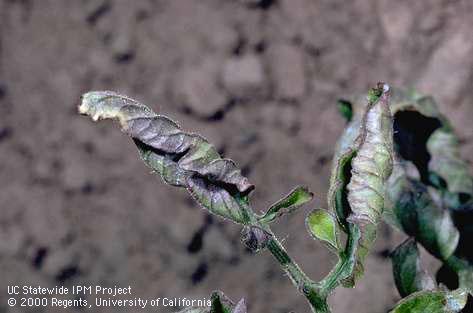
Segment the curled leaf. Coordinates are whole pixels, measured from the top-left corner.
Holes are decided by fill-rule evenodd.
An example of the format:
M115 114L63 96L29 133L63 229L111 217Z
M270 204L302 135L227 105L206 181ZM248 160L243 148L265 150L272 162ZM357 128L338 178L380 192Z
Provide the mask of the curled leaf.
M335 219L328 211L321 209L316 209L309 214L306 219L306 225L310 234L316 239L320 240L326 244L331 250L338 253L340 249L338 224Z
M416 238L427 250L435 256L443 260L448 259L453 253L458 245L459 237L459 233L454 224L449 211L438 206L432 199L426 187L418 181L408 177L403 164L399 162L395 165L392 176L388 180L387 196L389 200L385 210L391 211L398 224L405 233Z
M395 170L388 183L388 195L385 199L385 212L382 217L389 223L401 229L409 235L413 237L431 253L442 260L449 258L455 250L462 257L471 255L468 240L472 232L468 222L471 218L473 198L473 178L469 173L467 164L460 157L458 140L453 131L452 127L445 116L441 114L433 98L422 95L414 91L391 88L391 98L390 105L394 120L394 144L395 156L403 168L412 163L417 175L411 175L412 169L407 175L405 171ZM359 97L351 99L353 116L349 127L361 122L365 106ZM353 135L344 133L346 142L351 142Z
M467 163L461 159L460 154L458 140L453 132L452 128L446 119L438 110L435 101L429 97L411 97L397 103L394 110L396 135L395 136L396 145L400 155L403 159L413 162L420 173L422 182L446 190L445 197L473 198L473 178L469 173ZM451 208L462 204L460 199Z
M447 204L452 204L448 207L453 209L473 198L473 178L469 173L467 163L460 157L458 141L450 124L445 116L439 111L436 101L431 97L420 94L413 90L407 90L395 88L391 88L391 110L394 120L394 132L395 150L400 159L412 162L417 168L424 184L432 185L438 188L440 187L446 190L445 197L456 198L456 202L446 201ZM360 97L354 97L351 101L353 108L353 121L361 120L365 105Z
M354 119L347 127L337 145L337 149L334 160L329 195L329 205L334 208L337 213L337 217L346 230L346 220L354 224L364 225L368 223L373 224L377 223L382 212L384 201L384 185L392 170L393 149L392 132L392 119L388 103L389 89L388 85L381 84L369 94L369 101L362 119Z
M473 178L469 175L468 166L465 161L461 160L460 154L458 140L453 133L442 130L436 130L430 137L427 142L427 149L431 156L429 163L429 170L433 172L445 180L449 192L455 194L473 194Z
M436 285L432 277L421 267L419 253L416 242L410 238L396 248L391 257L393 268L393 274L397 288L401 296L405 297L415 292L425 290L432 290L436 289Z
M347 197L348 191L346 187L351 177L351 162L356 153L353 149L347 149L346 151L338 156L336 155L333 163L334 165L332 172L328 194L328 202L329 206L336 214L337 220L347 234L348 232L348 225L347 218L350 213L350 208Z
M292 212L301 206L312 200L313 197L313 193L309 191L307 187L303 186L298 186L282 199L273 204L263 216L258 219L264 223L268 223L273 221L284 214Z
M371 90L368 96L368 104L361 108L353 107L353 116L337 144L335 153L328 197L329 207L336 212L337 219L343 230L348 234L346 251L341 257L341 266L339 278L345 286L353 286L356 279L363 274L363 262L375 239L377 226L383 211L384 203L385 183L391 173L393 156L392 119L388 103L389 87L381 82L377 87ZM333 285L329 278L326 284Z
M196 200L211 212L239 223L248 223L248 217L239 205L238 201L246 196L253 189L253 185L241 173L233 161L228 159L222 159L215 148L204 138L199 135L185 132L181 130L177 123L164 116L156 114L144 105L134 100L116 93L106 91L84 93L79 109L79 113L91 116L94 121L102 119L113 119L118 120L123 131L129 135L134 141L144 162L160 175L166 183L176 186L187 188Z
M221 186L214 184L203 178L195 176L187 179L187 188L192 197L205 208L207 208L210 212L243 224L247 222L249 218L245 210L242 210L241 207L234 194L231 194L228 190Z
M349 234L350 237L358 238L356 247L353 255L348 255L349 262L353 262L351 273L347 271L347 275L344 276L342 283L345 288L353 288L356 282L363 276L364 272L364 261L368 255L370 251L372 246L376 239L377 229L377 224L367 224L361 229L357 226L351 226Z
M393 154L393 138L392 119L388 103L388 89L378 91L381 93L376 101L370 103L362 121L362 127L360 135L358 139L360 143L356 155L352 161L351 178L347 187L348 191L348 201L350 206L351 212L348 220L353 223L363 225L367 223L376 224L381 216L384 204L385 182L390 175L392 170Z
M427 313L425 312L434 313L451 313L460 312L466 304L467 300L468 292L462 289L451 291L422 291L414 293L400 301L390 313Z
M348 224L347 219L350 213L350 208L347 197L348 193L347 186L351 178L352 173L351 172L352 167L351 163L357 152L356 145L356 141L359 136L361 127L361 118L353 118L347 126L337 142L335 149L335 153L333 158L329 189L328 194L328 205L336 214L337 220L347 234L348 232Z

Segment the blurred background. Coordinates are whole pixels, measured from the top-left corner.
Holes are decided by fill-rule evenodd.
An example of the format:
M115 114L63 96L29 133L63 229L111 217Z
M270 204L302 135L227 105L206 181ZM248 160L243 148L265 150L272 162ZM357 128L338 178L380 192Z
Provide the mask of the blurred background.
M208 298L212 290L219 289L235 300L245 296L251 312L308 312L308 307L266 251L257 256L247 252L239 242L240 227L210 216L193 203L185 191L165 185L140 162L134 144L111 123L95 124L75 112L81 94L90 90L114 90L141 101L180 122L183 129L200 132L227 157L233 158L256 187L252 200L256 209L262 210L299 184L306 184L315 192L315 201L300 213L282 220L274 227L294 257L313 278L322 278L336 261L328 251L310 238L302 223L309 208L325 207L331 160L335 142L344 127L344 120L337 114L336 99L365 91L380 80L392 85L417 88L422 92L435 95L441 109L451 120L461 140L463 158L473 162L473 1L307 0L159 0L116 1L0 0L0 312L65 312L57 308L24 309L7 307L7 285L78 285L131 286L133 295L144 298L165 297ZM355 290L338 290L332 298L334 312L383 313L399 299L391 274L389 252L403 237L383 225L375 248L368 260L367 273ZM172 312L171 308L150 308L139 312ZM95 312L117 312L118 308L103 308ZM424 262L434 265L427 255Z

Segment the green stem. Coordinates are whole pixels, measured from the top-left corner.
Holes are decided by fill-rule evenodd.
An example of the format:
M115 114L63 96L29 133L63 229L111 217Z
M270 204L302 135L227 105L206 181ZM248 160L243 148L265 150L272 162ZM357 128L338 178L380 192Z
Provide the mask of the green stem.
M330 309L327 303L327 296L321 296L318 290L316 283L309 278L303 271L296 262L294 262L288 254L284 247L277 238L270 228L269 225L258 220L256 215L246 201L239 201L242 208L246 213L249 219L249 224L253 226L259 227L268 232L271 236L266 246L268 250L278 262L293 284L301 294L305 296L311 307L313 313L331 313Z
M289 256L280 242L279 242L273 234L266 247L275 258L281 266L284 271L289 277L292 282L306 298L315 313L329 313L330 311L328 306L326 297L322 297L319 293L314 282L308 278L302 270ZM269 231L269 228L265 229Z
M360 237L360 229L354 226L350 226L349 232L345 250L340 256L340 259L334 268L320 283L320 291L321 295L326 297L340 284L342 280L348 277L353 273L356 255L357 243Z

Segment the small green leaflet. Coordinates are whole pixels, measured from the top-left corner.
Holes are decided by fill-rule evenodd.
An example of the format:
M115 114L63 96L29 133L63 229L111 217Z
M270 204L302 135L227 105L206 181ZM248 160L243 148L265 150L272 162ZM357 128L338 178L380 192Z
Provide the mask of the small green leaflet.
M323 242L333 251L338 252L340 249L339 236L339 232L338 225L336 220L328 211L321 209L316 209L309 214L306 219L306 225L310 234L315 238Z
M284 214L292 212L301 206L311 201L313 197L313 193L309 191L307 187L303 186L298 186L293 190L286 196L272 205L268 210L263 216L259 218L260 222L264 223L268 223L272 222Z

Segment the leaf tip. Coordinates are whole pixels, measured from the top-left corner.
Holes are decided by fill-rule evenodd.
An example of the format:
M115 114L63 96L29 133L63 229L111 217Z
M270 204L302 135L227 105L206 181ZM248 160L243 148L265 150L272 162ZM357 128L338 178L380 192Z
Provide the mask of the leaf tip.
M109 105L104 105L104 100L110 97L114 96L118 96L118 94L114 92L110 91L91 91L86 93L81 96L81 100L78 109L79 113L83 115L87 115L91 117L93 121L98 121L99 119L112 118L117 116L120 107Z
M93 121L96 121L104 119L117 119L124 130L127 126L127 120L133 112L123 112L122 109L128 105L130 105L139 110L137 110L142 116L153 117L157 115L147 107L130 98L119 94L113 91L91 91L81 95L81 101L78 107L79 114L91 116Z

